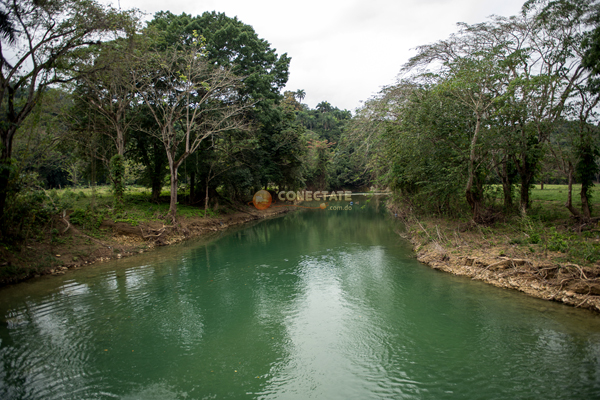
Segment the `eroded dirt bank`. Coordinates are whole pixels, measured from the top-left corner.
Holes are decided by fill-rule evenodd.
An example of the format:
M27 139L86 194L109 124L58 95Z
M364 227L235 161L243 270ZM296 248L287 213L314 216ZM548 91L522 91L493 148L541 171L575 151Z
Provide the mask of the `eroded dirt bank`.
M22 244L18 250L4 248L0 248L0 286L17 283L33 277L49 274L57 275L66 273L70 269L80 268L117 258L122 258L149 251L158 246L170 245L184 240L198 237L248 222L267 218L292 211L287 207L273 207L262 211L250 206L239 206L236 210L216 217L180 217L177 224L173 226L160 222L141 223L135 226L124 222L114 222L105 218L98 231L91 232L70 223L68 215L54 223L54 228L50 228L45 234Z
M520 291L534 297L600 312L600 266L595 264L591 266L584 266L562 261L559 253L545 252L538 252L534 254L509 244L494 243L489 237L485 240L473 240L472 236L478 236L471 233L454 231L452 237L448 237L448 231L440 230L438 226L426 228L420 224L409 224L407 232L400 234L412 242L418 260L437 270L482 281L495 286Z

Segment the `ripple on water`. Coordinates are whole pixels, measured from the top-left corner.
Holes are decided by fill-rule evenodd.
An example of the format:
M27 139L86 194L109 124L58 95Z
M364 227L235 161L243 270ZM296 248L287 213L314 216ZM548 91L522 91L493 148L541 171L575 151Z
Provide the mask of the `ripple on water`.
M441 274L421 266L405 251L384 221L353 212L351 219L341 219L341 214L299 214L253 227L246 235L228 236L207 246L175 248L141 258L140 266L132 260L42 281L22 296L13 291L0 301L4 323L0 325L0 399L167 399L236 398L279 399L313 398L410 399L600 398L600 325L574 309L574 316L544 302L544 312L514 294Z

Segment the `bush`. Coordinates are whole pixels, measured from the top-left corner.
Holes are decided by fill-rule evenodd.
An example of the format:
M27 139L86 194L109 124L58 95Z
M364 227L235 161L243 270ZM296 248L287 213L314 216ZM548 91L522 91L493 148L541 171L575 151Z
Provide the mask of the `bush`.
M92 211L89 207L86 209L77 209L73 211L70 216L70 222L76 225L78 225L86 229L94 230L98 230L104 219L104 215L101 213Z
M548 242L547 246L548 250L553 251L557 251L565 253L569 250L568 238L565 237L558 232L557 232L555 228L552 228L552 235Z

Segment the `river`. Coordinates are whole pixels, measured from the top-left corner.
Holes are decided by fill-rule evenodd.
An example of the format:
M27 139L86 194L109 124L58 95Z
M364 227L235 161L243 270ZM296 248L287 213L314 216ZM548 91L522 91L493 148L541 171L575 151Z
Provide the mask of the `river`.
M416 261L410 246L394 232L402 227L372 201L357 197L351 208L303 210L222 233L200 241L191 241L138 256L49 277L43 277L0 290L0 399L487 399L600 399L600 317L590 312L544 301L430 269Z

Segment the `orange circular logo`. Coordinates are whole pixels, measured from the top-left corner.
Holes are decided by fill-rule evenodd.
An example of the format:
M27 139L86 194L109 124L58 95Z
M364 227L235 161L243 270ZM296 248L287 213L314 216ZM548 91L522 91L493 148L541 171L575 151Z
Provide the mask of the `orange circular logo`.
M253 200L252 201L254 205L257 209L262 210L266 209L271 205L272 201L272 197L270 193L268 191L264 190L260 190L253 196Z

